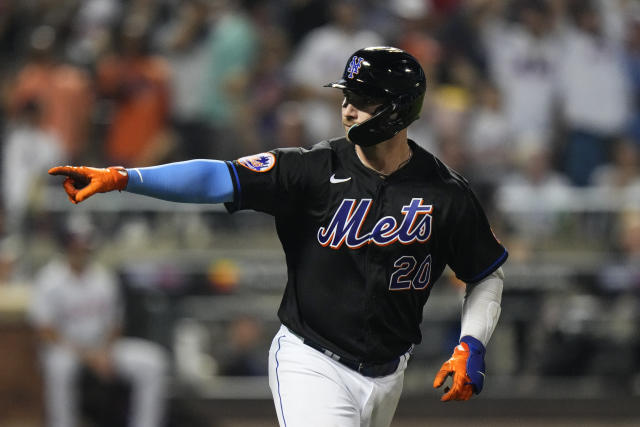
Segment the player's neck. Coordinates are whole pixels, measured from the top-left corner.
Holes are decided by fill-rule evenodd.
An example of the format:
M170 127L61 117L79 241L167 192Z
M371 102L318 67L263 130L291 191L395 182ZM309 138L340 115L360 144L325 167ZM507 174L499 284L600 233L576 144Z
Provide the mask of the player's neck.
M411 159L412 151L407 141L406 129L392 138L376 145L368 147L355 146L356 152L361 162L368 168L373 170L382 176L388 176L406 164Z

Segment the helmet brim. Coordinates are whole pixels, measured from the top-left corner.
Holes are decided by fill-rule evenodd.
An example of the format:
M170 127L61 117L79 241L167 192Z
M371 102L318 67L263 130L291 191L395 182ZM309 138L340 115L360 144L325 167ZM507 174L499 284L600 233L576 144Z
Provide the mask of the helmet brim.
M341 80L325 84L323 87L327 87L341 89L347 89L347 81L343 79L341 79Z
M390 94L385 91L361 81L348 81L344 79L341 79L337 81L323 85L325 87L347 90L357 94L381 100L383 103L390 98Z

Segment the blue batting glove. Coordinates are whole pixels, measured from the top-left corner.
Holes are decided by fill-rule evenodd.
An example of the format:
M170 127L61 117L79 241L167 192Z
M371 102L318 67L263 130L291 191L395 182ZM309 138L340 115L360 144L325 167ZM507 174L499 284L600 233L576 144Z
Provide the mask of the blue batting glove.
M469 354L466 365L466 373L470 380L470 383L473 387L475 394L478 394L482 391L485 374L485 363L484 359L486 350L482 342L471 336L465 336L460 339L460 343L467 343L469 350Z

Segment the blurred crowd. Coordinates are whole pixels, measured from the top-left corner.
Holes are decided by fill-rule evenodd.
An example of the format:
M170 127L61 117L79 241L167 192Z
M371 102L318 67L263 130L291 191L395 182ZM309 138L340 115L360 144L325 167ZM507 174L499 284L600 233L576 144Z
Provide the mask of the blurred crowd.
M427 73L427 94L420 119L410 127L408 136L468 178L484 203L498 235L506 240L514 261L550 262L534 255L569 231L586 239L564 241L578 250L593 244L596 256L587 260L591 267L607 261L596 273L572 275L564 299L540 300L540 337L516 332L518 343L531 339L536 353L523 357L539 372L554 374L574 365L576 374L593 371L587 366L582 369L566 350L561 357L546 348L564 349L563 342L575 348L575 358L585 362L583 349L606 336L609 350L616 349L625 372L638 372L639 333L627 326L637 321L637 295L640 290L640 107L640 3L632 0L141 0L91 0L32 1L0 0L0 107L3 234L17 229L30 239L46 226L36 212L47 212L41 197L48 167L59 164L144 166L194 158L230 159L279 147L306 146L343 133L339 116L340 94L322 87L340 76L348 56L363 46L388 45L400 47L416 57ZM535 206L565 201L578 192L593 189L620 196L618 204L595 218L588 212L570 220L541 209L509 217L498 207ZM589 322L604 317L614 329L594 330ZM593 354L594 361L609 354ZM635 210L626 206L635 200Z
M339 76L349 55L362 46L395 45L413 54L427 71L428 91L420 121L411 127L410 137L470 179L489 204L493 194L510 204L535 197L562 198L571 187L640 189L640 6L632 0L470 0L396 0L392 1L248 0L68 0L61 2L2 1L0 19L0 82L2 138L3 206L8 222L18 221L35 197L34 190L48 166L60 163L141 166L192 158L229 159L278 147L305 146L340 134L339 94L321 87Z
M428 76L428 92L420 122L412 126L410 137L478 184L491 188L516 185L550 193L567 186L640 187L638 151L640 142L640 8L635 1L561 0L396 0L392 1L234 0L68 0L61 2L2 1L0 23L0 87L2 98L4 205L9 214L24 208L31 183L47 166L61 162L107 165L142 166L196 157L226 159L283 146L305 146L343 133L338 116L339 95L321 86L340 75L348 55L365 45L394 45L409 51L421 62Z

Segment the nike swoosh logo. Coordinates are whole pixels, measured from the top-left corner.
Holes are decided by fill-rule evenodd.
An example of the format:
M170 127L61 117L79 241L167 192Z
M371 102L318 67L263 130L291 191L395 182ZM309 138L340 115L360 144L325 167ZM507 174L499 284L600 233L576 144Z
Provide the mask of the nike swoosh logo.
M476 372L481 375L482 375L483 378L485 378L485 373L478 371Z
M352 179L350 178L352 177L344 178L336 178L334 173L330 178L330 182L333 184L346 182Z

